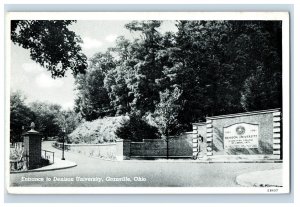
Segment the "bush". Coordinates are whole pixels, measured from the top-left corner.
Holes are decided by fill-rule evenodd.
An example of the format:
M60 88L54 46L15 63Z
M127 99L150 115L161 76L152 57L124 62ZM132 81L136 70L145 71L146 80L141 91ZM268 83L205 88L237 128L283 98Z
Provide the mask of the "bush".
M87 121L79 125L68 137L71 143L79 144L82 143L88 143L95 144L107 142L113 142L118 138L116 134L115 133L117 129L118 128L122 125L121 123L130 118L127 116L119 116L117 117L106 117L92 121Z
M42 158L41 161L41 166L45 166L50 165L50 161L47 159Z
M136 115L130 115L130 116L129 120L124 121L120 127L116 130L116 134L119 138L134 141L141 141L144 139L157 139L161 138L160 134L157 128L154 126L149 125L145 120Z
M19 160L22 156L23 150L20 148L21 149L11 148L10 151L10 160L14 160L12 161Z

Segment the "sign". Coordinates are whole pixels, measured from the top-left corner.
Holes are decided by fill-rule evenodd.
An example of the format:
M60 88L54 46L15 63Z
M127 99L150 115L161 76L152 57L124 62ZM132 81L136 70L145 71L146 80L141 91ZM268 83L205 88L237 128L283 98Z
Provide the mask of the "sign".
M224 128L224 149L237 148L258 148L258 144L259 132L258 128L259 128L258 124L238 123L225 127Z

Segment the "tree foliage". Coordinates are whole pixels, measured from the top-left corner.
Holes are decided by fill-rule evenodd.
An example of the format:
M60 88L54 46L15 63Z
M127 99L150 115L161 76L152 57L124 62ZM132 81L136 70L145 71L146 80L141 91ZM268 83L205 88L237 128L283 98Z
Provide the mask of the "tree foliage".
M62 129L59 124L59 120L58 119L59 115L61 112L61 106L60 106L56 104L50 104L50 103L35 101L37 102L34 102L30 103L30 108L33 112L34 113L34 117L32 121L35 123L35 129L41 133L45 138L56 136L61 133Z
M134 21L124 26L128 29L133 32L138 32L141 36L140 40L135 40L131 50L132 54L131 59L135 61L132 69L133 73L131 73L130 80L128 81L128 85L133 95L133 99L130 105L133 110L141 115L143 115L149 111L153 112L155 110L155 106L159 101L159 90L156 83L156 79L160 78L162 74L161 67L156 60L156 55L161 47L160 43L161 39L161 35L156 29L161 26L161 21Z
M97 53L91 58L87 74L85 75L81 75L76 78L77 88L78 95L76 101L76 112L80 112L83 117L88 121L94 120L98 118L112 113L113 107L110 106L110 101L108 92L104 85L104 80L107 73L110 69L115 67L115 63L112 60L112 56L108 53L102 54L104 53Z
M35 122L35 130L41 133L44 138L59 136L61 138L63 135L71 133L78 126L82 119L80 115L71 110L66 110L62 109L60 105L37 101L26 104L25 101L25 97L21 91L11 92L10 103L10 141L13 142L22 141L22 134L30 129L31 122ZM63 129L66 129L65 133L63 133Z
M69 70L75 75L79 73L84 73L87 66L86 57L81 51L80 43L82 43L82 39L72 31L68 29L68 26L74 22L73 20L11 20L11 38L12 42L30 51L30 58L51 72L52 77L61 77L65 76L65 72Z
M25 96L20 92L22 91L15 91L17 92L12 92L10 96L10 142L18 142L22 141L22 133L27 129L28 129L33 119L34 115L30 108L25 104Z
M139 141L143 141L143 139L156 139L160 138L160 135L158 130L156 127L149 124L142 118L139 115L135 114L131 114L129 118L129 119L122 123L122 125L116 130L116 134L119 138L138 142Z
M177 132L177 133L180 132L180 125L178 121L179 116L181 108L180 99L180 97L182 93L182 91L176 87L172 90L166 89L165 91L161 92L160 93L160 101L157 106L155 112L153 113L154 121L158 127L158 128L163 136L167 136L172 135Z
M92 58L93 64L87 73L87 77L91 76L95 78L95 81L85 78L86 81L78 81L78 97L83 100L77 102L77 107L86 119L90 120L105 116L111 116L129 114L135 114L139 117L151 116L155 118L162 134L175 134L180 131L190 129L192 122L204 121L206 116L210 116L247 111L281 107L282 44L281 37L281 21L175 21L177 30L164 33L159 32L162 21L134 21L124 26L139 37L131 41L123 37L119 37L114 47L108 49L105 53L101 53L103 58ZM89 105L88 110L96 115L88 116L85 105ZM99 99L93 95L99 93ZM94 101L95 97L99 101Z
M60 128L61 129L65 129L65 133L68 134L69 134L75 130L77 126L81 123L82 118L81 118L80 114L77 113L72 110L68 109L69 110L60 110L60 112L58 114L56 119L58 124Z

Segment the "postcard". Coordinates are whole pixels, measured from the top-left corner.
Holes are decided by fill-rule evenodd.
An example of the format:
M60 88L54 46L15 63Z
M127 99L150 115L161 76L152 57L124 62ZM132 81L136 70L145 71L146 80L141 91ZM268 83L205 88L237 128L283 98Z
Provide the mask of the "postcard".
M290 192L290 115L289 16L288 12L7 12L6 17L6 124L5 128L6 184L9 193L18 194L253 194L281 194Z

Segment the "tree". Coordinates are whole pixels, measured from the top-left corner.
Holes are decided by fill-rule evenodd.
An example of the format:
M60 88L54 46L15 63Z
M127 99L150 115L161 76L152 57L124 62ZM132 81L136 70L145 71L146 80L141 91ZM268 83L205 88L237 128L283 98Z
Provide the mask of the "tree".
M49 137L56 136L60 134L62 129L59 124L59 123L58 119L61 112L61 107L60 105L43 102L36 101L29 104L30 109L32 110L34 114L34 118L33 120L36 125L36 130L40 132L46 139Z
M80 75L76 78L76 82L77 98L75 102L76 104L76 112L80 112L83 117L88 121L94 120L100 117L115 114L110 104L110 101L107 89L104 85L104 80L107 73L115 67L115 64L112 57L109 52L105 53L97 53L91 58L89 67L85 75Z
M133 93L130 87L131 80L134 78L134 70L133 66L137 63L133 58L133 52L134 48L132 47L136 44L133 44L128 40L121 36L117 39L115 47L111 48L111 51L114 57L115 67L107 71L106 76L104 81L104 85L108 92L110 98L111 104L115 111L116 115L120 115L130 113L131 109L130 105L133 101L134 97Z
M266 76L264 68L258 68L257 73L253 74L246 79L244 83L243 89L241 92L241 104L246 111L260 110L280 107L282 103L281 82L281 74L275 73L270 77Z
M82 119L80 115L80 114L77 113L71 110L61 110L57 118L58 124L62 130L64 127L66 131L66 134L68 134L75 130L76 128L80 123Z
M74 22L73 20L11 20L11 38L12 42L26 49L29 49L31 59L35 61L45 68L50 71L53 78L58 77L64 77L66 71L71 70L74 76L80 73L84 73L87 67L86 56L82 53L80 44L82 41L80 37L68 29L68 26Z
M157 64L156 58L156 54L160 47L161 34L156 30L161 26L161 21L134 21L124 26L132 32L138 32L142 38L136 40L132 43L131 52L132 53L131 58L134 60L133 71L132 75L127 84L133 95L133 99L130 105L132 111L134 111L142 116L147 112L152 112L155 110L155 106L159 100L159 89L155 80L162 77L162 70L161 66Z
M211 116L223 114L241 112L247 110L241 103L241 98L245 80L257 73L258 68L263 68L264 72L264 76L262 85L269 83L279 83L272 89L265 87L261 87L262 90L260 94L262 98L271 91L276 101L268 98L266 106L271 107L280 107L281 86L281 23L276 21L272 22L266 21L178 21L177 24L178 31L175 36L175 43L171 52L172 64L164 68L163 72L168 81L169 87L177 84L183 92L181 96L182 110L177 119L188 128L189 123L204 120L206 116ZM258 105L257 109L263 107Z
M57 122L60 129L61 129L58 135L59 137L58 141L61 142L63 141L63 137L67 143L68 141L69 143L69 136L65 136L73 132L79 125L81 123L82 117L77 113L71 110L61 110L59 114L58 112ZM63 128L66 131L64 132L63 133Z
M85 114L93 114L92 119L108 115L136 114L140 117L146 117L150 114L157 117L161 134L175 134L184 130L190 130L191 123L205 120L207 116L212 116L231 113L237 113L252 110L281 107L281 78L282 70L281 21L176 21L177 31L162 34L158 31L161 21L134 21L124 26L129 30L141 36L131 41L119 36L116 46L108 50L105 58L95 59L94 64L102 65L103 69L98 69L98 75L91 73L96 80L82 79L83 92L78 99ZM93 101L95 94L101 94L101 101ZM171 112L164 111L169 103ZM166 125L171 115L171 122ZM96 90L96 93L89 93Z
M12 92L10 96L10 142L18 142L22 141L22 133L29 128L30 125L34 118L34 115L30 108L26 106L25 101L26 97L23 95L21 91L15 91L17 92Z
M160 132L164 137L168 137L169 135L173 135L178 134L179 131L180 133L180 129L181 127L179 121L178 123L178 118L180 110L181 104L179 103L182 92L178 87L176 87L172 90L166 89L165 91L161 92L160 93L160 101L156 108L154 114L153 112L154 121L157 125Z
M128 117L130 118L121 124L123 125L116 130L116 134L119 138L127 140L136 141L136 142L143 141L143 139L159 139L160 137L160 133L159 133L157 128L149 124L143 119L142 119L140 115L136 114L132 114Z
M131 111L130 106L130 104L132 100L132 96L130 92L130 90L127 86L128 75L129 71L125 68L121 66L117 66L116 68L109 71L108 72L105 78L104 83L105 88L107 89L110 100L110 103L113 108L114 112L115 110L115 115L120 115L128 113Z

